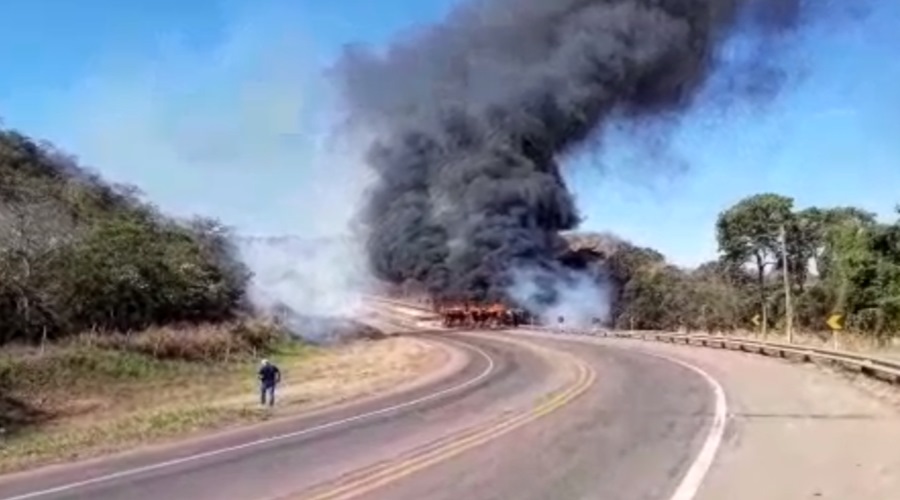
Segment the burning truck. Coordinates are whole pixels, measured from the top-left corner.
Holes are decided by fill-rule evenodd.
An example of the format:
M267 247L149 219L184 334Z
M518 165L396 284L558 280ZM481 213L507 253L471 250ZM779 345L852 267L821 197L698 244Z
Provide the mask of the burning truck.
M515 328L529 322L529 315L523 310L509 308L499 303L489 304L480 304L467 302L452 304L435 304L435 310L440 315L444 328L496 329Z

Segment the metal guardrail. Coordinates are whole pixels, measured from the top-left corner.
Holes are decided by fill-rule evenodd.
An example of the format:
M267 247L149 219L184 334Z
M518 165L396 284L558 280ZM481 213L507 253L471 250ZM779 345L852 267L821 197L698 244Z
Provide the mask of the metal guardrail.
M670 343L736 350L787 359L798 359L804 362L825 362L836 363L844 367L884 381L900 384L900 362L856 353L791 344L778 343L711 335L652 332L637 332L598 330L566 330L560 333L657 341ZM542 331L557 332L561 330L550 327L538 327L533 329Z
M788 359L798 359L804 362L831 362L875 378L900 385L900 361L845 351L782 343L703 334L690 334L644 331L614 331L602 329L581 330L568 328L531 326L523 325L522 328L555 333L644 340L735 350ZM371 300L388 305L393 305L433 313L431 309L399 300L370 296Z

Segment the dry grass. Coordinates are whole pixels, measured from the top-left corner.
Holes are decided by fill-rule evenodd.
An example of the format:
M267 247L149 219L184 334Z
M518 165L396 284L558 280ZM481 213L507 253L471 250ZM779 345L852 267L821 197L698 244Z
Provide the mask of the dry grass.
M864 335L853 332L838 332L835 336L830 332L802 332L794 332L792 342L798 345L830 349L835 349L866 354L900 359L900 336L892 339L878 339L868 335ZM747 331L726 332L728 333L715 332L715 334L739 338L754 340L786 343L788 339L783 331L771 331L764 336L757 332Z
M256 391L255 360L221 348L226 342L219 332L207 331L187 348L171 346L170 333L162 330L128 340L119 339L114 347L101 338L84 338L67 346L54 346L40 356L35 353L0 359L0 370L32 374L13 383L13 390L7 392L6 431L0 451L0 473L45 463L63 461L129 448L144 443L182 436L192 432L261 421L281 414L317 407L385 390L418 376L436 363L440 352L430 345L410 338L392 338L376 342L362 341L331 349L314 348L300 344L283 343L268 354L283 370L284 380L275 410L259 408ZM186 361L185 351L221 356L231 362L205 363ZM148 352L173 354L169 360L151 356Z
M188 328L156 328L137 334L87 334L44 347L4 346L0 353L0 429L8 436L35 425L39 425L73 413L88 413L103 401L114 400L117 406L128 406L137 388L162 388L186 379L215 378L242 360L248 360L260 354L300 348L280 330L264 323L233 323L218 325L201 325Z
M268 349L285 338L286 334L270 323L255 321L238 321L224 324L191 326L186 328L170 327L151 328L138 334L85 334L76 338L75 344L149 355L158 359L176 359L190 361L227 362L243 356L254 356Z

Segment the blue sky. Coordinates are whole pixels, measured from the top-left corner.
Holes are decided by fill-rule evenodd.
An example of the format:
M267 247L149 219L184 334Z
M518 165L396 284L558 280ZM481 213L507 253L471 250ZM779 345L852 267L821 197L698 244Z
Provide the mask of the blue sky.
M0 117L6 125L54 141L112 180L137 184L162 208L178 213L198 212L218 216L249 233L328 231L350 212L344 201L359 188L349 167L355 159L347 150L322 147L330 93L320 71L346 42L384 43L400 31L440 18L454 0L381 0L375 10L373 1L261 0L129 0L4 0L0 31ZM889 217L900 196L900 62L895 50L900 44L900 2L873 0L873 14L856 25L822 26L804 33L789 57L798 75L777 100L764 107L753 105L723 113L701 107L686 114L672 134L669 154L656 162L682 162L690 168L659 176L639 143L620 133L605 139L606 150L584 153L566 163L567 178L585 217L585 229L610 230L636 242L658 248L679 264L692 265L715 256L714 223L717 213L744 196L767 190L794 196L798 205L857 205Z

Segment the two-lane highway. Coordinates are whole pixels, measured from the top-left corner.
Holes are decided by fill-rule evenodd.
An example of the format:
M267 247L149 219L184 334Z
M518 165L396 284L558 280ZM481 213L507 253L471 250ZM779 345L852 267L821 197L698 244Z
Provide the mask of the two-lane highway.
M407 393L168 448L0 479L0 498L13 499L244 499L307 498L321 500L352 498L432 499L545 498L656 498L670 500L706 441L713 413L713 393L703 377L675 363L621 350L503 334L434 334L427 337L465 351L470 358L464 369L450 377Z
M446 500L462 498L481 499L674 499L685 500L693 497L698 485L683 481L687 472L694 465L709 436L715 408L714 394L705 378L686 366L668 360L627 351L548 340L534 339L536 345L572 354L596 370L596 379L584 395L557 412L455 459L449 460L383 488L364 498L405 500L424 499ZM315 497L296 495L297 500Z

